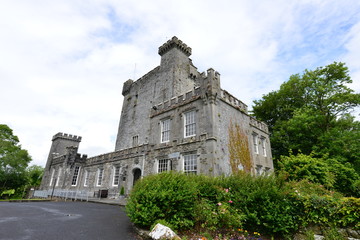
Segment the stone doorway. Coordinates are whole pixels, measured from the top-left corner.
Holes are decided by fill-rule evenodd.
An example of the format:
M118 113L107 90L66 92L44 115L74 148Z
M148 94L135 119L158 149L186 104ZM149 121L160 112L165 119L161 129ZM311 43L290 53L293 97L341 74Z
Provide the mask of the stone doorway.
M136 181L140 179L141 177L141 170L138 168L137 168L133 170L133 185L135 185Z

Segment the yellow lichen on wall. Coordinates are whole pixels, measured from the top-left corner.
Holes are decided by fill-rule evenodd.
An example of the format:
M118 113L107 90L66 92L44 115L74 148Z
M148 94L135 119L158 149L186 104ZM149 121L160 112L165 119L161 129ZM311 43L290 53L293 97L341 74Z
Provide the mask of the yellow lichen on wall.
M229 141L228 145L230 160L231 169L233 174L237 173L240 171L251 172L252 165L249 147L248 137L240 127L238 124L233 124L231 120L228 130Z

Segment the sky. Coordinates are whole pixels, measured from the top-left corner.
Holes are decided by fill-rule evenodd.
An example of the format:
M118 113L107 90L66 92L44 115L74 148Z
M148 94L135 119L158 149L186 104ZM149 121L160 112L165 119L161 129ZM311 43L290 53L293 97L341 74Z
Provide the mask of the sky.
M353 82L350 87L360 93L360 0L271 0L226 0L220 1L206 0L139 0L135 1L115 0L67 0L57 1L35 0L0 0L0 124L7 124L19 138L21 146L28 151L33 160L30 164L45 166L51 143L52 136L59 132L82 136L79 152L93 156L114 151L123 98L121 94L123 83L129 79L137 79L160 64L160 57L157 52L160 46L175 35L193 49L191 59L201 73L212 67L221 74L221 87L240 99L251 108L253 101L272 91L277 90L292 74L301 73L306 69L310 70L335 62L345 62Z

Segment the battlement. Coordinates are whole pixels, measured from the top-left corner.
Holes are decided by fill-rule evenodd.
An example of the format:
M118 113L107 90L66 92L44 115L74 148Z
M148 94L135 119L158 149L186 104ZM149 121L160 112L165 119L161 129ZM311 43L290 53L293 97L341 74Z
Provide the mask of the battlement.
M60 139L64 139L78 142L81 142L82 137L80 136L73 135L60 132L56 134L55 134L52 139L52 141L53 141L60 138Z
M258 120L251 116L250 117L250 125L259 129L260 130L261 130L266 133L268 133L268 126L264 123Z
M127 159L131 157L139 156L141 155L148 150L149 146L148 144L143 144L145 145L140 145L135 147L124 149L113 152L103 154L89 158L87 158L87 166L91 165L108 162L121 160L123 159Z
M177 48L183 52L186 56L190 56L192 52L192 49L189 47L175 36L170 40L169 40L161 46L159 48L158 52L160 56L162 56L167 52L173 48Z
M234 107L243 112L247 114L248 112L248 106L246 104L239 100L235 97L225 90L221 90L220 96L222 100Z
M165 101L153 106L151 110L151 117L162 113L172 109L188 103L197 99L201 97L201 88L199 87L195 87L194 89L183 94L177 96Z
M220 73L216 71L212 68L208 68L206 72L205 71L201 73L201 75L204 79L209 77L211 79L216 79L220 78Z

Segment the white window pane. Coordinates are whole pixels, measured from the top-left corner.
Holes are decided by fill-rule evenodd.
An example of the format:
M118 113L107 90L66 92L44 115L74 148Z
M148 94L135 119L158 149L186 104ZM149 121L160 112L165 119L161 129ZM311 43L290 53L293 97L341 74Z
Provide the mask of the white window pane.
M185 137L193 136L196 135L196 128L195 115L195 111L193 111L185 113Z
M197 158L196 154L190 154L188 155L184 155L184 172L187 173L191 173L196 174L197 172Z
M170 139L170 119L167 119L161 122L161 142L168 142Z

